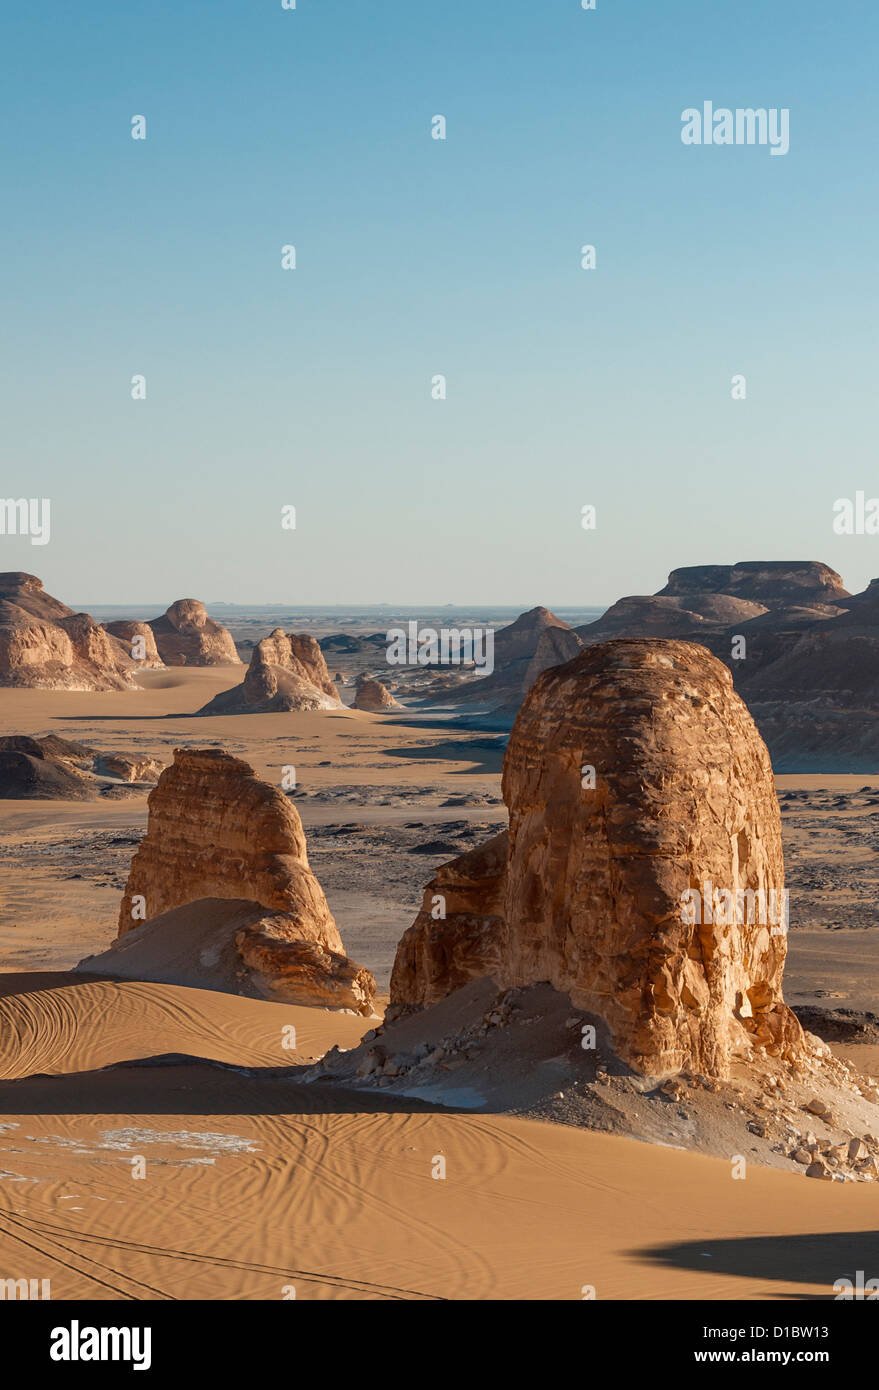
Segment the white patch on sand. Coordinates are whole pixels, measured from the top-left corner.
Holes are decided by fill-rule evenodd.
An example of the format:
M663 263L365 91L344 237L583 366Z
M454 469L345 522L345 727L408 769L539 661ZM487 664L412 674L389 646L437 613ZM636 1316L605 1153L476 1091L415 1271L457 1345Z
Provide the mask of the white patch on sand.
M184 1148L210 1149L226 1153L245 1153L256 1152L256 1146L251 1141L238 1136L208 1131L189 1131L185 1130L165 1132L148 1129L124 1128L125 1129L101 1131L100 1149L127 1150L152 1144L175 1144Z

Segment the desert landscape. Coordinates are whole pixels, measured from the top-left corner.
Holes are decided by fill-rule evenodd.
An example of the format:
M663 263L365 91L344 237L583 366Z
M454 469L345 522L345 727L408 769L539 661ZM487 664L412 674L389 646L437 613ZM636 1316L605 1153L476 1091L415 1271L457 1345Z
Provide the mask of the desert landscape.
M331 614L303 634L251 617L237 634L189 598L156 619L93 619L48 596L35 575L0 575L0 1107L1 1269L10 1277L51 1279L52 1298L95 1300L693 1300L832 1299L834 1282L870 1265L879 1197L879 1016L873 1012L879 956L875 853L879 752L867 753L865 713L847 771L839 738L828 741L828 773L814 772L816 726L809 724L799 772L774 772L759 729L766 708L719 658L731 618L747 631L757 600L715 595L719 632L679 632L681 604L628 600L579 629L541 607L496 625L491 675L469 664L388 665L380 614L362 615L345 635ZM783 611L772 622L776 663L804 642L802 622ZM802 581L803 567L761 567L764 600ZM723 918L723 889L752 892L756 909ZM821 686L832 720L847 722L848 696ZM681 903L704 888L706 910L691 920ZM774 894L785 889L790 905L773 915Z
M713 1362L826 1366L835 1382L870 1365L870 1329L846 1305L879 1299L879 498L873 458L877 191L866 167L879 20L865 4L462 0L267 0L263 3L87 3L4 6L3 490L0 500L0 1316L27 1375L144 1371L220 1384L289 1375L289 1336L309 1301L356 1320L393 1301L457 1304L481 1320L533 1303L553 1334L569 1302L617 1380ZM515 1341L500 1325L493 1368Z

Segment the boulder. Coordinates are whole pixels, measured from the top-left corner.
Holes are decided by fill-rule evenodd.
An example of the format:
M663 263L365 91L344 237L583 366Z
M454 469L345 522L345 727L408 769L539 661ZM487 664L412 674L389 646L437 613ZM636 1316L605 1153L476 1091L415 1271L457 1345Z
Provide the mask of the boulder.
M371 712L380 712L402 708L400 704L380 681L363 674L358 678L352 707L356 709Z

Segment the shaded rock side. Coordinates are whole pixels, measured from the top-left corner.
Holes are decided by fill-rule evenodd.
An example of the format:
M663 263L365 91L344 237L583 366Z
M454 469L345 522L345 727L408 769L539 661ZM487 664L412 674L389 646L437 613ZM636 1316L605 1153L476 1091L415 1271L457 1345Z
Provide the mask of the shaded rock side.
M240 665L241 661L230 631L209 617L203 603L194 599L182 599L173 603L161 617L151 620L148 625L152 631L159 657L168 666L195 666Z
M509 838L506 829L481 846L441 866L424 891L423 907L398 944L390 985L390 995L393 1005L430 1005L474 979L494 975L500 970L507 855Z
M330 677L322 650L316 639L306 634L286 634L279 628L254 647L243 682L230 690L222 692L197 712L201 715L303 711L341 708L341 703L337 689Z

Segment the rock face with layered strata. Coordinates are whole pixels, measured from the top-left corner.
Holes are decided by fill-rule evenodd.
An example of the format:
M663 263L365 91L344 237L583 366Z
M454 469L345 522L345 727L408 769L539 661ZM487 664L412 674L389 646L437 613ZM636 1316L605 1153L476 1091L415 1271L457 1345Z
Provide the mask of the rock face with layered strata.
M173 603L162 616L149 622L160 658L168 666L195 666L240 665L241 661L230 631L209 617L204 604L194 599L181 599Z
M266 994L299 1002L369 1012L376 985L370 974L345 957L341 939L319 883L309 867L304 833L297 811L279 789L259 779L247 763L216 749L178 750L150 796L148 831L133 859L119 918L119 937L161 916L167 934L169 912L200 900L226 899L250 903L262 910L237 934L235 942L243 964L261 977Z
M136 668L123 645L85 613L77 613L45 592L41 581L35 576L19 572L0 574L0 686L91 691L132 689Z
M732 1056L759 1044L775 1054L795 1055L803 1034L782 998L781 985L786 946L780 818L767 751L723 664L695 643L628 640L596 645L537 679L520 710L506 753L502 786L511 821L500 926L496 931L496 978L503 987L547 981L607 1023L619 1055L636 1071L655 1076L687 1068L713 1076L725 1076ZM410 938L398 957L391 1003L418 1004L458 987L452 971L444 988L438 955L430 951L427 924L422 920L420 941ZM496 881L483 899L497 916L498 889ZM701 909L707 882L711 911ZM460 872L458 860L439 874Z
M316 639L307 634L286 634L280 629L276 629L254 647L246 674L241 684L218 695L197 713L204 715L304 711L341 708L341 702L336 687L330 678L322 650Z

